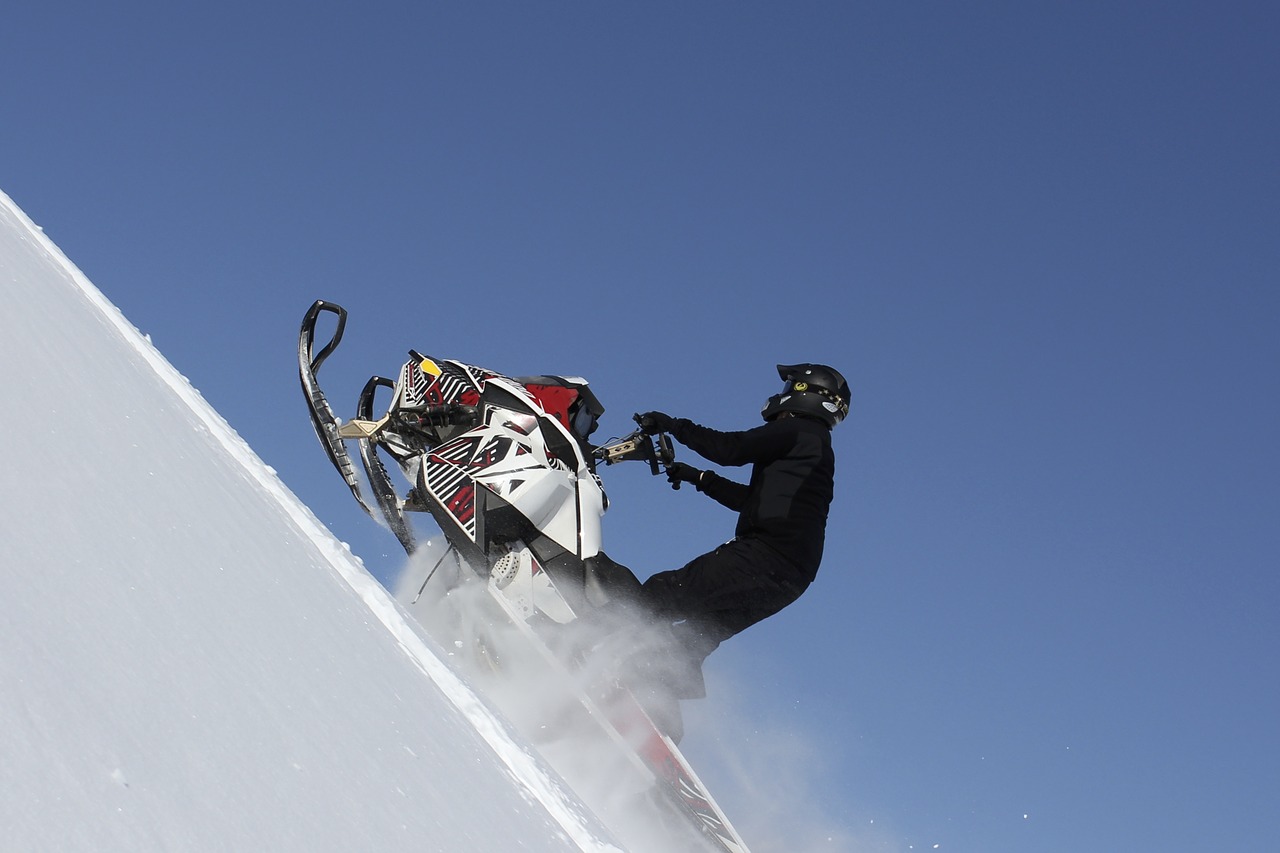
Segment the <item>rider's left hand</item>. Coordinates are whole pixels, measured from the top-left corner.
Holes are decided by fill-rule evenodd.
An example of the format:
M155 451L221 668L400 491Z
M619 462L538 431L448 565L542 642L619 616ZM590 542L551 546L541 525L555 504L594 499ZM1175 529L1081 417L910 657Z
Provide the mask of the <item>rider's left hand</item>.
M654 435L660 433L670 433L674 427L674 419L667 414L657 411L651 411L638 416L638 422L642 430L649 435Z

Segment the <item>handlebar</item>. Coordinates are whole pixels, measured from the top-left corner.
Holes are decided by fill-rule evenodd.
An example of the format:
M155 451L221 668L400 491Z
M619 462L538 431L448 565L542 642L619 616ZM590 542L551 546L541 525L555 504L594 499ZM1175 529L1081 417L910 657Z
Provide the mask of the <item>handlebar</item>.
M597 447L591 454L598 460L610 465L626 461L644 461L648 463L654 476L661 474L675 461L674 449L670 436L665 433L648 434L643 429L639 429L616 441ZM679 490L679 482L674 482L672 487ZM639 425L640 416L636 414L635 419Z

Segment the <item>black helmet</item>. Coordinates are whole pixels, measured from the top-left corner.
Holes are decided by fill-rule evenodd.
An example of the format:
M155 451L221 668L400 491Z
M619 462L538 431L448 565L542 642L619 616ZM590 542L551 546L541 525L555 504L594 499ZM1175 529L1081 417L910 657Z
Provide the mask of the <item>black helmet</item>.
M777 365L779 375L786 383L782 392L769 398L762 410L762 417L768 422L784 412L817 418L831 428L844 419L849 410L850 389L844 377L829 365L807 364Z

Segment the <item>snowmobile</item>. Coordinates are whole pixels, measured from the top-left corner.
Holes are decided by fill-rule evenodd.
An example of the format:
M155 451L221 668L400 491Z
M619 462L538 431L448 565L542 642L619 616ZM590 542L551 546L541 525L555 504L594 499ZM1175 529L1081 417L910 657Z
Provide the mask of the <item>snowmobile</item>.
M519 666L486 640L496 621L520 633L523 656L578 685L575 710L591 719L650 776L656 790L696 829L700 845L731 853L746 851L745 845L677 748L679 721L674 724L611 671L596 674L588 685L570 674L576 662L560 641L608 604L634 594L640 582L601 551L601 520L609 504L597 468L629 461L645 462L655 476L675 461L670 437L638 431L596 447L589 442L604 409L584 378L557 376L510 377L485 368L411 351L395 380L373 375L358 396L355 418L344 421L335 415L316 377L342 340L348 313L339 305L319 299L305 313L299 338L299 374L315 433L363 511L387 526L421 570L422 583L403 586L396 596L419 620L451 596L482 612L463 612L456 627L493 668ZM420 542L408 515L428 513L444 535ZM334 331L317 349L317 327L322 315L333 315ZM481 598L452 596L462 586L484 588ZM374 412L380 389L391 392L388 407L379 415ZM382 457L389 457L406 482L397 487ZM362 467L359 473L346 445L354 444Z

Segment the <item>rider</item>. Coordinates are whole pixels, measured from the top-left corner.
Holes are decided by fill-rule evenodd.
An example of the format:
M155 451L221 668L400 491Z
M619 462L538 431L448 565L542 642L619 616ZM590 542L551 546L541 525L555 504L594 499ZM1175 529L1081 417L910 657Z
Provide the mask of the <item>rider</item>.
M834 457L830 432L848 414L850 390L845 378L831 366L807 364L777 365L785 388L768 399L762 411L763 425L741 432L721 432L653 410L640 416L640 426L648 434L667 433L709 461L724 466L753 465L749 483L745 485L677 461L666 469L672 484L685 482L739 514L734 539L678 569L656 573L642 584L641 603L664 626L669 624L682 660L652 661L649 666L669 669L662 676L680 699L705 696L700 664L723 641L796 601L814 579L822 556L828 510L833 497Z

